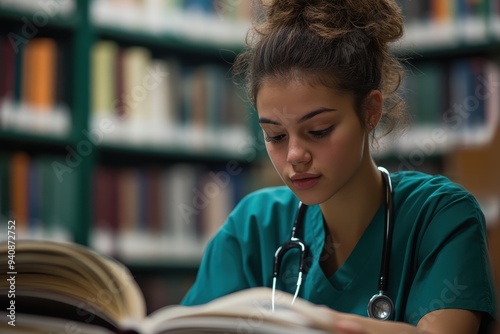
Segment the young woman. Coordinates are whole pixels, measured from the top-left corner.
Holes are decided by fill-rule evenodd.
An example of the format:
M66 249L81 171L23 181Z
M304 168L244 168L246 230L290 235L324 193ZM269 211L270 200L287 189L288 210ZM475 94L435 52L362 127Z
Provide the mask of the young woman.
M201 304L238 290L261 286L273 287L293 293L312 302L330 307L334 333L416 333L477 334L496 313L495 299L487 248L484 217L475 199L463 188L444 177L408 171L389 174L377 167L370 154L370 146L376 126L386 134L403 120L403 103L396 93L403 74L402 65L390 54L389 45L403 35L403 21L399 7L392 0L276 0L264 6L264 20L256 25L248 50L238 57L235 70L246 75L249 95L256 108L270 159L286 186L260 190L247 196L237 206L207 248L196 282L183 301L184 305ZM302 284L298 287L299 273L299 243L294 240L291 251L280 257L276 269L274 263L276 250L289 239L297 215L299 222L298 236L307 248L302 263L305 268ZM370 302L374 295L383 295L381 305ZM387 272L381 271L382 263L388 264Z

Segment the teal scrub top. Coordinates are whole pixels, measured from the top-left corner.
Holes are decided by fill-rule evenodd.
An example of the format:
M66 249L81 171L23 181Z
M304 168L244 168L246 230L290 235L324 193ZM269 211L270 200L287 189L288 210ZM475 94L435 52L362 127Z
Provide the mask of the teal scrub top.
M393 299L395 306L395 320L416 325L422 316L434 310L449 308L456 308L486 312L485 320L496 317L495 293L488 253L484 215L474 197L463 188L442 176L433 176L414 171L403 171L391 174L394 192L394 227L387 295ZM274 253L277 248L290 238L291 230L299 201L288 187L274 187L260 190L247 196L237 205L224 224L208 245L200 266L195 283L182 301L183 306L202 304L232 292L258 286L272 287ZM306 258L308 270L298 295L314 303L327 306L338 311L367 316L367 304L371 297L378 292L378 281L380 270L384 235L385 203L380 207L347 260L331 277L326 277L319 264L325 238L325 232L322 214L318 205L308 207L304 220L303 239L309 249ZM278 289L294 293L298 274L298 254L290 250L283 259L278 280Z

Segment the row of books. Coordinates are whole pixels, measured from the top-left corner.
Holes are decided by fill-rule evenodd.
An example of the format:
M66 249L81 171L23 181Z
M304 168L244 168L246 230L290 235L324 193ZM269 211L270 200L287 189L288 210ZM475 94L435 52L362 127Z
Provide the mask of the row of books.
M92 0L91 5L91 18L96 26L110 27L136 31L144 31L155 34L165 34L204 42L242 44L251 19L255 15L251 6L252 1L230 0L145 0L141 1L125 0ZM464 41L474 43L485 40L491 36L500 37L500 0L424 0L420 1L408 0L398 0L404 14L407 25L407 34L402 46L406 47L417 46L429 46L456 45ZM34 2L30 0L0 0L0 6L22 10L28 12L64 15L71 15L76 7L76 0L50 0Z
M478 57L476 58L460 58L447 62L426 61L413 64L408 69L408 73L401 86L400 92L406 103L411 117L410 127L402 134L398 133L393 136L384 137L378 148L378 155L395 154L430 156L443 153L460 146L475 146L483 145L491 141L499 124L500 102L500 68L498 63L487 58Z
M0 157L0 215L3 221L16 220L16 237L21 238L49 239L67 241L73 239L73 231L75 227L75 216L76 209L82 201L77 185L80 171L74 168L70 173L62 172L61 166L65 165L64 158L57 156L32 156L20 151L9 154L3 153ZM2 236L6 238L6 234L2 232Z
M108 131L103 131L103 142L135 144L192 149L222 149L230 152L238 150L249 136L249 118L250 112L242 93L233 83L229 69L221 65L211 64L201 64L195 65L183 63L176 59L155 58L149 49L140 46L130 47L121 47L115 41L102 40L93 45L91 81L92 97L91 128L100 128L103 122L112 125Z
M255 15L251 6L252 1L230 0L145 0L141 1L125 0L93 0L91 4L91 19L97 27L108 27L178 37L194 41L209 42L215 44L243 45L245 35L250 25L251 18ZM416 47L428 47L459 46L461 42L474 43L487 41L491 37L500 38L500 0L424 0L420 1L408 0L398 0L406 20L406 36L399 46L405 49ZM51 16L55 14L69 15L75 11L76 0L53 0L34 2L30 0L0 0L0 6L36 13L45 13Z
M0 128L48 134L61 135L67 134L71 127L70 102L70 78L68 74L69 46L65 41L48 38L34 38L19 44L8 36L0 36Z
M117 28L180 37L194 41L210 42L215 44L242 45L252 14L250 5L252 1L228 0L155 0L133 1L94 0L91 4L91 19L96 26Z
M94 170L91 203L93 225L91 229L90 244L96 250L132 262L139 260L144 266L144 261L169 260L173 263L198 263L206 243L216 232L239 199L247 193L246 176L250 171L234 162L216 169L200 165L185 164L157 167L134 167L120 168L99 166ZM78 209L84 202L78 184L81 177L79 168L72 168L70 173L63 157L46 155L34 156L20 151L0 156L0 214L2 221L15 220L17 237L21 239L29 238L72 241L78 231Z
M143 264L148 261L179 261L197 264L207 242L223 223L236 203L245 192L244 179L245 168L229 163L217 170L190 164L177 164L165 167L118 168L102 166L96 168L93 181L93 225L91 239L91 246L102 253L111 255L129 262L139 261Z
M213 64L195 65L182 64L176 59L153 58L150 50L143 47L121 47L113 41L99 41L92 48L91 96L92 106L90 127L103 133L103 141L112 143L147 144L155 146L194 149L220 149L232 152L239 150L244 142L248 142L249 130L247 118L251 115L242 92L233 84L228 67ZM65 136L71 128L71 112L69 107L71 96L71 75L68 70L69 48L65 41L48 38L35 38L23 45L15 45L7 38L0 38L0 74L0 128ZM103 131L103 121L107 125Z
M125 29L142 30L153 33L164 33L170 36L179 36L197 41L210 41L214 43L229 42L242 46L250 21L255 14L250 1L218 0L188 0L184 1L150 0L140 2L128 1L94 0L92 4L92 17L95 25ZM486 41L491 37L500 37L500 5L498 0L424 0L420 1L408 0L398 0L406 20L406 36L398 46L405 50L415 47L431 47L458 46L464 42L473 44Z
M406 27L406 35L400 46L407 49L414 47L456 47L468 43L473 44L488 41L493 37L500 38L500 0L424 0L420 1L408 0L398 0L404 14Z

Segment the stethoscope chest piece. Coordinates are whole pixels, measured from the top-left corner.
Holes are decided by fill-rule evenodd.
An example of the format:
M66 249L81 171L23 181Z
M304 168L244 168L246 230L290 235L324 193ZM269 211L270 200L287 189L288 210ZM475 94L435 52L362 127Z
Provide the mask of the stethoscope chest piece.
M370 300L368 304L367 310L369 317L374 319L381 320L393 320L394 316L394 304L391 298L384 294L380 293L373 296Z

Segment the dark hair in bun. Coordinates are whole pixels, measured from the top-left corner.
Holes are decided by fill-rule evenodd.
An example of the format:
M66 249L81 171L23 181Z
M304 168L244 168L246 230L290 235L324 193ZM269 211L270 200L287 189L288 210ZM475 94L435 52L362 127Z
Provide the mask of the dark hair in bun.
M235 74L245 76L249 96L254 105L262 81L269 78L281 80L300 80L310 84L323 84L332 88L352 93L355 97L356 109L361 122L365 126L362 115L364 98L373 90L380 90L384 97L384 112L382 120L387 135L397 124L406 121L404 110L404 102L396 92L402 80L404 73L403 67L399 61L391 52L389 45L402 37L404 29L403 17L400 9L394 0L259 0L261 11L247 37L248 48L237 57L233 68Z

